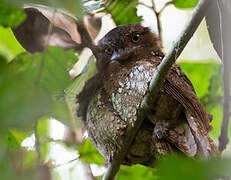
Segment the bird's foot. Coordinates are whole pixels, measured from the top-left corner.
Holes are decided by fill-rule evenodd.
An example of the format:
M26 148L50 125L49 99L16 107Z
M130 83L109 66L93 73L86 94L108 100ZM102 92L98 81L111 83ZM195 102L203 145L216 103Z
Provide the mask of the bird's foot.
M168 123L164 121L157 121L157 122L154 129L153 134L153 138L156 138L161 139L165 137L167 132L168 127Z

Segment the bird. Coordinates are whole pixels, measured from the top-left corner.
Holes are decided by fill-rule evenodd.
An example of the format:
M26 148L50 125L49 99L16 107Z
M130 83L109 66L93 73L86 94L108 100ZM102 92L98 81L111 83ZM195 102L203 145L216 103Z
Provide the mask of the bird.
M83 119L89 138L98 150L104 157L107 162L111 162L118 152L126 145L124 141L127 129L132 128L137 120L141 105L145 95L149 92L150 82L164 56L159 38L148 27L144 27L140 24L129 24L116 27L107 33L97 44L96 63L98 71L85 85L84 89L77 97L79 107L76 114ZM152 166L157 161L170 154L182 154L188 157L208 158L212 156L216 156L218 152L216 144L209 134L212 129L211 123L212 115L208 114L197 96L192 84L181 68L179 64L175 63L166 75L165 80L159 91L157 100L148 104L149 110L130 147L125 157L122 161L122 164L127 165L140 164L148 166Z

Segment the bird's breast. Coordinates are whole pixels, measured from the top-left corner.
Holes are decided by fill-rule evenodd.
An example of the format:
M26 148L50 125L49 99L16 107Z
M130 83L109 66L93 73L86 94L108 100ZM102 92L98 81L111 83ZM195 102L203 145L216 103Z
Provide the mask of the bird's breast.
M106 80L105 79L104 85L93 98L90 103L88 108L87 119L87 127L88 133L90 138L97 148L106 159L110 160L114 155L114 153L122 148L124 140L124 136L128 127L132 127L137 119L137 114L139 110L143 100L143 98L148 91L150 82L153 75L155 71L155 66L148 62L138 62L131 66L122 68L121 70L114 74Z

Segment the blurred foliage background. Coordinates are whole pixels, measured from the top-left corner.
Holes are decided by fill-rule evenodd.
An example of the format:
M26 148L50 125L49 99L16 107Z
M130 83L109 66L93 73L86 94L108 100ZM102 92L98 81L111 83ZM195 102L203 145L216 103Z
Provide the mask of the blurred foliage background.
M0 0L0 130L0 169L1 179L60 179L64 180L79 179L100 179L105 171L103 158L87 138L84 142L84 128L80 120L75 117L76 106L76 94L80 92L87 80L96 72L95 61L87 49L77 53L73 50L65 51L59 47L48 47L45 54L39 53L31 54L25 51L15 38L11 28L17 27L27 17L22 8L24 3L33 3L56 8L61 8L80 19L87 13L101 13L102 26L96 41L108 31L117 25L140 22L151 27L156 33L160 32L157 25L158 19L161 23L162 40L164 51L168 50L172 42L185 24L199 0L177 0L169 2L165 0L147 1L130 0L124 1L101 0L97 1L65 0L50 1L46 0L8 0L10 1ZM222 84L222 65L211 44L205 22L203 22L181 56L179 62L182 68L192 82L199 97L209 113L213 114L212 125L215 129L210 134L214 139L218 139L222 117L222 101L223 97ZM229 175L231 166L230 159L230 145L222 157L206 161L201 161L179 157L169 157L159 163L156 169L152 169L139 165L128 167L121 167L117 180L128 179L192 179L203 180L225 175ZM161 17L156 18L155 13L162 9ZM231 130L228 137L231 138ZM74 78L69 76L74 74Z

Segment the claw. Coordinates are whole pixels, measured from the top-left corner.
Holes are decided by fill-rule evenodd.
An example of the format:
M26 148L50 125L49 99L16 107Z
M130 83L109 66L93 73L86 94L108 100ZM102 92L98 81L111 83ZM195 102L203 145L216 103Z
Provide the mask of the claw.
M166 123L163 121L157 121L157 122L154 129L153 134L153 138L158 137L156 138L161 139L166 135L167 129L167 123Z
M158 130L154 129L153 137L154 136L155 136L159 139L162 139L163 135L163 132L160 130Z

